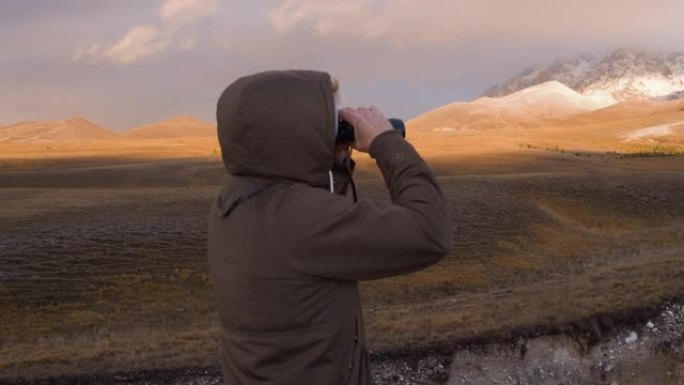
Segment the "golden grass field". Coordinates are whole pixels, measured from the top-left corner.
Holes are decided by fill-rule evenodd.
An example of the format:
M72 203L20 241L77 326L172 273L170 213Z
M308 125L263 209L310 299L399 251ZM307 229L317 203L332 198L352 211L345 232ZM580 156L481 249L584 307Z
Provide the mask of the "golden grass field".
M409 125L409 139L431 164L449 201L454 235L453 251L438 264L415 274L361 283L370 348L374 352L430 346L577 321L600 314L613 314L684 296L684 147L678 135L650 141L621 141L604 133L620 134L643 127L684 120L680 105L671 105L662 112L650 107L632 117L625 111L612 118L604 111L533 128L517 127L488 130L431 130L415 122ZM176 138L164 140L0 143L0 377L25 378L147 369L217 365L217 318L214 314L206 263L206 216L225 175L214 138ZM390 199L372 160L358 154L357 179L360 196L387 205Z

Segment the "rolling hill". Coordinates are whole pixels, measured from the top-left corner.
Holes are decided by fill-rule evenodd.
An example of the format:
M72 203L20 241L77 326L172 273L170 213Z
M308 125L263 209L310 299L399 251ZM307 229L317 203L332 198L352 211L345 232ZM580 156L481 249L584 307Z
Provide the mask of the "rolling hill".
M69 119L56 121L35 121L21 122L6 126L0 128L0 142L16 142L73 141L110 140L116 139L120 136L116 132L103 128L86 119L79 117L74 117Z
M212 123L194 118L189 116L180 116L161 121L161 122L145 125L122 133L122 136L127 139L151 139L174 138L185 138L212 137L216 137L216 126Z

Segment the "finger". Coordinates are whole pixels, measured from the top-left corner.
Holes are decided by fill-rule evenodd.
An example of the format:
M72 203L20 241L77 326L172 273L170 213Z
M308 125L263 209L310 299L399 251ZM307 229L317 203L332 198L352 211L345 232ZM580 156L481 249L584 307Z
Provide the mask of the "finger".
M353 125L361 119L361 117L357 111L355 109L351 108L345 108L339 111L339 113L340 117L344 120L348 121L349 122Z

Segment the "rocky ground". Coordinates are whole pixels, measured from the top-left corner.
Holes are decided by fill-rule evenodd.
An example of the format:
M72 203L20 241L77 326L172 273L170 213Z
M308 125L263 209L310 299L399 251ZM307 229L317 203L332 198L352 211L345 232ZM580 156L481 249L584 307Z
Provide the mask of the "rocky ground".
M486 385L493 384L538 385L572 384L641 385L684 385L684 301L677 301L662 308L658 314L646 321L613 331L611 336L602 341L593 342L581 335L558 334L519 339L513 342L470 345L456 350L446 363L443 356L434 355L419 358L410 365L405 361L386 362L374 365L377 385L410 384Z
M644 321L644 313L636 319L622 325L620 329L613 330L600 341L595 340L596 333L577 332L521 337L509 341L472 343L455 346L450 354L444 349L412 355L374 356L373 375L376 385L483 385L487 384L544 385L602 384L609 385L684 385L684 300L677 300L661 307ZM220 373L217 368L154 371L87 377L56 378L29 382L14 382L25 385L64 384L105 385L208 385L221 384Z

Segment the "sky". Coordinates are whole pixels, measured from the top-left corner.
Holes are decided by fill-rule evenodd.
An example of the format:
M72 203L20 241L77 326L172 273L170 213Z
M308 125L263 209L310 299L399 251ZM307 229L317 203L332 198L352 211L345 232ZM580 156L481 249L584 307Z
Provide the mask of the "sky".
M344 106L376 105L387 115L409 119L444 104L476 98L489 88L530 67L581 54L603 55L624 46L657 51L684 51L684 26L679 15L684 14L684 0L243 0L0 0L0 125L27 120L57 120L79 115L107 128L122 130L180 115L189 115L215 122L216 101L225 87L241 76L272 69L310 69L327 71L339 79Z

